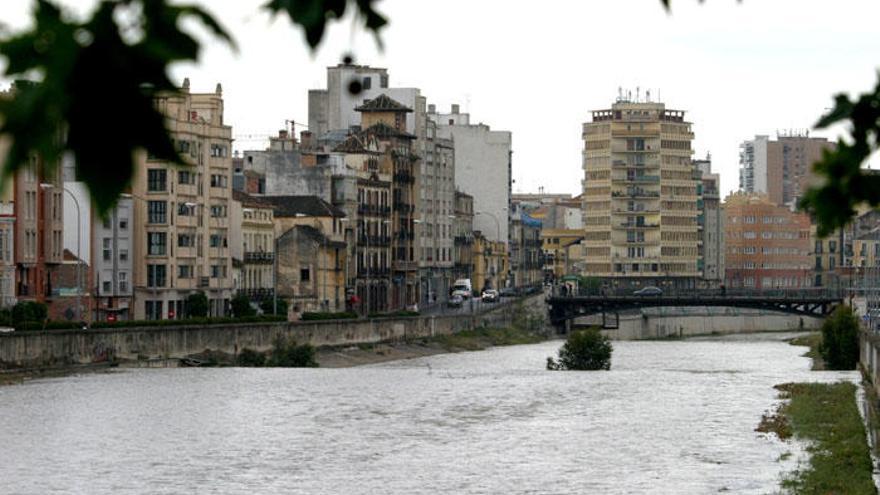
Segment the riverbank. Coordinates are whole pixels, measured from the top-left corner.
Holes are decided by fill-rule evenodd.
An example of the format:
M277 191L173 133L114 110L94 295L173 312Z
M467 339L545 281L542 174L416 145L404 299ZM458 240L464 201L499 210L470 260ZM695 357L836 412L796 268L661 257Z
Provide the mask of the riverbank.
M507 327L505 328L481 328L466 330L450 335L444 335L423 339L416 342L396 343L384 343L331 348L321 348L317 350L316 358L321 368L344 368L393 361L410 359L448 353L483 350L491 347L537 343L556 337L552 334L528 330L517 327Z

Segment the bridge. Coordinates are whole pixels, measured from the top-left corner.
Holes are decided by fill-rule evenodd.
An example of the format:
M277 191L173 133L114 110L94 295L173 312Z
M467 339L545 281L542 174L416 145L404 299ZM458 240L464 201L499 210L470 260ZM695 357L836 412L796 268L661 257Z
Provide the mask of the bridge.
M619 312L652 307L728 307L749 308L816 317L826 316L845 300L845 292L838 290L808 290L742 291L701 290L671 293L654 296L615 293L611 294L591 294L563 295L556 290L547 297L548 310L551 323L558 329L563 330L576 318L602 314L602 328L616 329L619 322Z

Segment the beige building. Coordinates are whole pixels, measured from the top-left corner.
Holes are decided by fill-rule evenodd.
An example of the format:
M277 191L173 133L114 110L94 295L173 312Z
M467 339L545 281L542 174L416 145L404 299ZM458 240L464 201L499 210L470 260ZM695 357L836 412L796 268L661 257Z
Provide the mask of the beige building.
M133 240L135 319L151 319L182 318L186 313L185 300L189 295L200 291L205 293L209 301L209 316L227 315L228 304L233 292L232 267L229 245L232 161L231 156L231 127L223 123L224 106L220 84L214 93L191 93L186 79L181 92L156 98L155 105L166 117L166 123L178 152L189 167L181 167L143 155L135 172L132 187L135 230Z
M592 121L583 125L584 152L583 215L586 260L585 275L606 278L615 286L632 287L651 285L687 288L696 286L702 274L698 265L699 251L702 238L698 221L698 192L700 177L691 160L693 134L690 123L685 120L683 111L666 109L664 103L635 101L619 98L610 109L593 111Z
M472 262L474 268L472 282L472 288L478 294L489 288L498 289L503 288L510 268L506 243L493 241L487 238L479 231L474 231Z
M278 249L276 253L278 266L277 296L289 303L289 311L294 314L309 311L343 311L346 307L345 287L346 273L345 212L316 196L265 196L260 199L273 206L275 234L278 238Z
M544 275L546 280L558 280L565 275L570 274L576 269L572 255L572 246L578 244L582 240L584 234L582 229L568 229L553 228L541 230L542 247L544 255Z
M474 274L473 246L474 240L473 222L474 218L474 204L472 196L456 190L454 206L454 244L453 253L454 267L453 274L455 279L472 279Z
M231 245L232 258L239 264L240 272L237 279L236 290L245 294L255 305L273 297L274 281L275 241L274 216L272 204L261 200L259 197L250 196L239 191L233 191L234 213L231 218L238 220L233 225L240 225L239 229L232 229L230 240L235 240Z

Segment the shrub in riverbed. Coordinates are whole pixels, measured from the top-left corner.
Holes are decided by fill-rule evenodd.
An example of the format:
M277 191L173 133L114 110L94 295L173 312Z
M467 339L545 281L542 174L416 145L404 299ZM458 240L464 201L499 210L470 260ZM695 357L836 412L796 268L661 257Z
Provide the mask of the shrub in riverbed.
M833 370L851 370L855 369L859 359L859 339L858 335L859 323L856 317L850 308L841 304L823 323L821 330L822 340L819 349L827 368Z
M239 354L236 361L236 365L243 367L261 367L265 365L266 357L263 353L258 352L249 348L244 348Z
M557 361L551 357L547 357L547 370L609 370L613 348L609 339L600 332L598 328L593 327L588 329L575 331L570 334L566 342L558 352L558 357Z
M265 365L272 367L317 367L318 364L315 358L315 351L314 347L308 344L298 345L295 340L279 337L274 341L273 348Z

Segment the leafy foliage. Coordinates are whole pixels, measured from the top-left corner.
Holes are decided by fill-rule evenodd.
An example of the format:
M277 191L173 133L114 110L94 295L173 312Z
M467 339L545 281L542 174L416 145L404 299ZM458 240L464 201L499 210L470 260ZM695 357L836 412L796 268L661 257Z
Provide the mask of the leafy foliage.
M827 368L833 370L854 370L859 360L859 323L857 318L849 307L840 304L831 316L826 319L821 327L822 339L819 349Z
M199 292L188 295L186 299L186 305L187 317L192 318L202 318L207 317L209 307L208 299L204 292Z
M602 335L598 328L592 328L572 332L566 342L558 352L558 360L554 360L551 356L547 358L547 369L552 370L610 370L611 358L613 348L611 342L606 336Z
M855 207L863 202L875 207L880 205L880 176L865 174L861 166L876 149L880 137L880 79L878 83L871 92L861 94L855 101L844 94L838 94L835 98L835 106L815 124L819 128L825 128L836 123L847 121L851 124L851 143L841 138L834 150L824 152L821 160L814 165L814 171L824 176L826 181L822 186L808 190L801 201L801 206L815 217L818 225L818 233L824 237L836 229L845 226L856 213Z
M298 24L303 28L306 40L310 47L315 48L320 42L323 37L328 20L342 18L349 3L354 3L359 15L363 20L365 27L375 34L388 23L387 19L377 12L373 7L376 0L307 0L270 0L264 7L274 14L285 13L293 23Z
M244 348L239 354L236 361L236 365L243 367L260 367L265 366L266 358L265 354L256 351L249 348Z
M129 187L139 156L146 153L160 160L186 165L175 149L165 126L163 114L153 105L157 96L178 91L168 76L168 67L175 62L197 61L201 46L198 41L180 27L195 19L221 40L235 48L234 40L211 14L197 6L172 4L167 0L101 0L90 18L82 22L73 20L49 0L35 0L33 26L25 31L0 38L0 56L8 62L2 76L17 80L10 95L0 95L0 136L10 137L11 147L2 166L2 180L7 181L23 166L33 163L41 176L48 179L56 173L64 156L68 154L75 162L77 178L86 184L98 213L102 215L114 206L120 194ZM314 48L321 41L326 23L343 15L348 0L272 0L264 7L274 13L284 12L297 24L304 28L309 45ZM373 0L355 0L358 11L364 18L366 27L376 33L388 21L373 9Z
M42 322L48 317L48 309L46 304L32 301L21 301L14 305L11 312L11 322L13 326L18 326L28 322Z
M255 309L251 306L249 298L243 293L238 292L230 301L232 313L236 317L250 317L255 315L256 313Z
M260 308L263 313L269 315L284 316L286 317L288 310L288 305L285 299L277 298L277 312L273 314L273 307L275 306L275 302L271 299L264 299L260 304Z
M315 359L315 351L314 347L308 344L298 345L295 340L289 340L279 336L273 343L273 347L266 365L276 367L317 367L318 363Z

